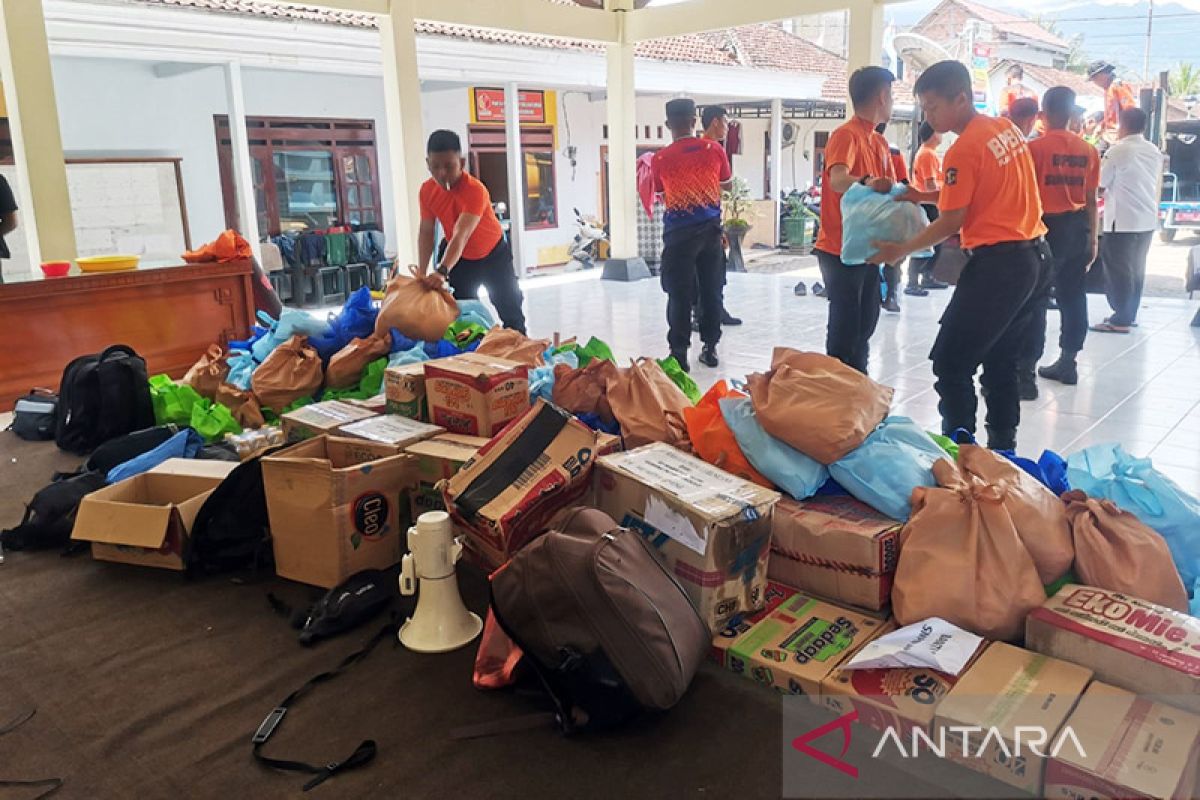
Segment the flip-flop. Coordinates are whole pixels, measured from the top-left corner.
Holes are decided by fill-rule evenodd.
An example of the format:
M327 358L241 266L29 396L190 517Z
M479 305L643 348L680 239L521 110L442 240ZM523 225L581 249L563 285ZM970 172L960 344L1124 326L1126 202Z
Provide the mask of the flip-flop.
M1090 330L1094 332L1098 332L1124 334L1129 334L1132 330L1128 327L1114 325L1108 322L1103 322L1091 326Z

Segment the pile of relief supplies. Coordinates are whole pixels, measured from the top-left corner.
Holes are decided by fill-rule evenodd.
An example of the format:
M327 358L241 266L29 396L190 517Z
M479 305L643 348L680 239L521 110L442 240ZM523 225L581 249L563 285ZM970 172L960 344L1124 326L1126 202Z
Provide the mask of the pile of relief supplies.
M405 532L423 512L446 510L472 564L492 577L494 590L473 677L477 688L511 687L530 666L556 701L558 724L566 730L605 727L678 702L704 658L784 694L801 695L880 731L995 725L1007 732L1027 724L1086 731L1088 752L1110 752L1126 736L1157 735L1169 724L1182 744L1153 752L1153 780L1128 759L1097 763L1066 753L1019 765L1002 758L966 759L965 764L1030 793L1170 796L1195 783L1200 726L1200 502L1119 445L1095 446L1063 458L1047 450L1036 461L979 447L965 431L945 438L890 412L894 391L824 355L776 347L767 371L702 389L672 359L619 362L606 342L532 338L498 327L484 305L426 293L397 278L379 309L362 290L326 322L287 311L226 351L213 346L179 382L146 375L140 414L103 434L120 443L157 431L124 467L93 454L70 517L59 519L54 543L91 541L93 558L204 572L273 564L276 575L347 597L364 581L389 583L406 550ZM175 520L138 541L104 523L98 508L116 502L169 504ZM587 597L563 589L551 564L592 571ZM228 465L191 470L180 465L222 443ZM1132 691L1164 697L1149 715L1134 707ZM58 429L75 397L65 375ZM115 357L136 377L137 355L121 350ZM525 594L533 575L545 596Z

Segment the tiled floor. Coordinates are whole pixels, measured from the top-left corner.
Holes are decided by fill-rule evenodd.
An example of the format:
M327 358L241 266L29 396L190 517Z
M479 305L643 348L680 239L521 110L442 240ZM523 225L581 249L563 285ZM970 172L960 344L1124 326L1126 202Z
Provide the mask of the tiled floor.
M1133 454L1152 457L1154 464L1192 492L1200 495L1200 329L1188 327L1197 303L1171 299L1147 299L1140 318L1140 328L1130 335L1091 334L1080 360L1081 382L1073 388L1041 380L1041 399L1024 405L1019 439L1021 454L1035 457L1046 447L1066 454L1096 443L1119 441ZM665 298L656 279L629 284L599 281L593 272L526 281L526 310L532 335L597 336L609 342L619 358L665 355ZM738 378L767 367L774 344L823 351L826 314L826 301L815 297L794 297L791 287L802 277L811 288L815 268L781 275L730 274L726 295L726 308L746 321L740 328L726 328L720 350L722 365L717 371L695 364L699 341L692 350L693 374L704 389L719 377ZM933 430L939 423L928 352L936 332L938 316L950 297L947 290L924 298L903 297L900 315L883 314L872 344L871 375L898 390L894 410ZM1049 312L1047 363L1057 354L1058 314ZM1091 314L1097 320L1108 311L1102 296L1091 297Z

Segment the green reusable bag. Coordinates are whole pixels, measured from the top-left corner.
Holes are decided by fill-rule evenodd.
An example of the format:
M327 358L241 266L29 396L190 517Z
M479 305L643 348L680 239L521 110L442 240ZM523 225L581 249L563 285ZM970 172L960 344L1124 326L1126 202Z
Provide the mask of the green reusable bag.
M678 386L694 405L701 399L702 395L697 384L681 367L674 357L668 357L657 362L670 379Z
M381 358L371 362L367 365L357 386L344 389L328 389L324 391L321 397L322 402L332 400L365 400L377 396L382 392L384 376L388 363L388 358Z
M191 386L176 383L165 375L156 375L149 380L156 425L171 424L186 426L190 424L193 409L196 404L206 402Z
M563 345L555 349L553 353L570 352L575 353L578 359L578 365L581 369L594 359L604 359L615 362L615 358L609 346L604 341L592 336L584 346L574 342Z
M203 437L206 443L212 443L222 440L226 433L238 434L242 432L242 427L234 418L231 411L224 405L202 399L192 406L189 423L192 428Z
M956 462L958 457L959 445L949 437L940 434L936 434L931 432L927 432L934 442L952 457Z
M449 326L443 338L461 349L478 339L482 338L487 333L487 329L477 323L460 319Z

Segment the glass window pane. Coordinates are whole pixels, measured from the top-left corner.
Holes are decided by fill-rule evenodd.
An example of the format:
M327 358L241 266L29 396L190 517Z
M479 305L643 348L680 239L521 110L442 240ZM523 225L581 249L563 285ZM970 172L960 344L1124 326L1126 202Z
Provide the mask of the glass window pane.
M342 157L343 169L349 182L357 180L355 170L355 161L353 157L349 156Z
M347 202L348 206L353 207L359 206L358 191L358 187L351 183L347 188Z
M369 184L363 184L359 186L362 206L374 206L374 201L373 190Z
M526 222L527 227L553 227L557 225L557 206L555 196L555 182L554 157L551 151L528 151L524 152L524 178Z
M359 155L354 158L356 166L356 173L359 181L370 181L371 175L369 164L369 159L363 155Z
M298 230L328 227L338 216L338 202L333 170L333 155L326 151L288 151L275 151L273 161L281 231Z
M377 220L375 212L371 210L364 210L361 215L363 223L369 223L376 222Z

